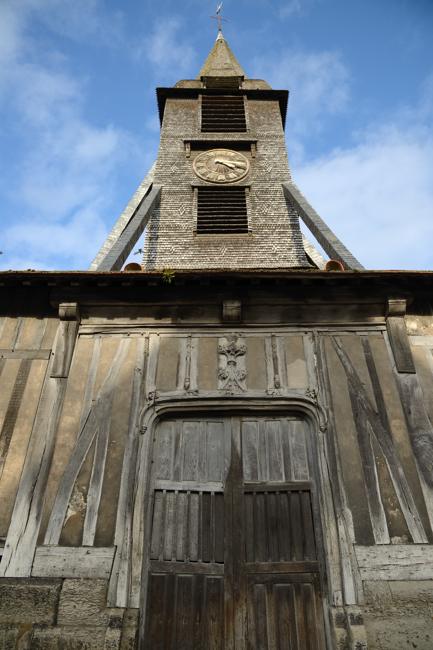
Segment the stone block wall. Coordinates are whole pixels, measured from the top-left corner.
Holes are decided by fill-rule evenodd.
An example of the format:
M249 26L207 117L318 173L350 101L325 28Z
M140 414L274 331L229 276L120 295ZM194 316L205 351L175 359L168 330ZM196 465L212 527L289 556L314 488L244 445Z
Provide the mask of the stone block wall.
M364 611L364 623L366 628L369 650L431 650L433 646L433 580L413 581L395 581L364 581L364 592L366 600Z
M136 633L138 621L138 610L106 607L107 581L100 579L60 579L16 578L18 579L0 579L0 649L5 650L131 650L136 647Z

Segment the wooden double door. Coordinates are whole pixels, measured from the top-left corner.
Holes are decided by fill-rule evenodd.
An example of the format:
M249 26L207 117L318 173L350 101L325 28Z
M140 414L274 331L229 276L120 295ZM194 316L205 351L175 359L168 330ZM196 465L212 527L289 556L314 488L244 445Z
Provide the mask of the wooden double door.
M287 417L233 417L225 418L180 419L161 422L156 432L152 464L152 498L149 528L148 572L145 630L141 648L180 650L256 649L261 650L323 650L325 646L305 423L301 419Z

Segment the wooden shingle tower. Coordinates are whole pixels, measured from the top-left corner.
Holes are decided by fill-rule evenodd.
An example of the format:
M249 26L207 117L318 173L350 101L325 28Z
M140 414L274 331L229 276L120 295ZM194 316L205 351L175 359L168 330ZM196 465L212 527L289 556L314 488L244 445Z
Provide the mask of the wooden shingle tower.
M365 271L303 197L290 176L284 136L288 92L271 89L265 81L247 78L221 32L198 77L157 91L162 137L156 162L119 218L88 271L0 272L0 647L17 649L364 650L432 647L433 539L433 333L432 272ZM123 265L146 228L142 265ZM301 219L329 258L328 262L300 232Z
M133 214L142 229L147 225L143 270L287 269L324 266L325 260L300 232L299 218L303 219L330 257L340 261L347 268L363 268L322 221L292 182L287 156L284 132L289 91L272 89L266 81L248 78L219 29L216 41L196 79L179 81L173 88L158 88L157 92L161 129L160 147L156 163L141 185L92 264L91 269L119 269L131 249L130 233L137 237L137 230L121 231Z

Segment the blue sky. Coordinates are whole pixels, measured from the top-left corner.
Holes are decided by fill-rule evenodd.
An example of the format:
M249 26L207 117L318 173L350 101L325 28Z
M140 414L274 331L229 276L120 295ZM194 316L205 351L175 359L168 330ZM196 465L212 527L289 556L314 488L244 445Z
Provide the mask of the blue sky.
M0 0L0 251L0 268L86 269L116 219L155 158L159 139L154 87L174 84L178 79L195 77L214 41L216 29L211 17L217 3L206 0L122 0ZM224 11L228 20L223 33L249 76L265 78L275 87L290 89L287 129L288 150L294 179L316 209L367 268L433 268L433 0L225 0Z

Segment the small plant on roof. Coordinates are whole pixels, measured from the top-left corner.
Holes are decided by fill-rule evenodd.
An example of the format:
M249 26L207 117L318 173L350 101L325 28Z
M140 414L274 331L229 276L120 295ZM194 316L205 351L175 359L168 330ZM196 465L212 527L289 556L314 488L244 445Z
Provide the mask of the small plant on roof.
M167 284L171 284L175 276L175 272L173 270L169 269L164 269L162 273L162 281Z

